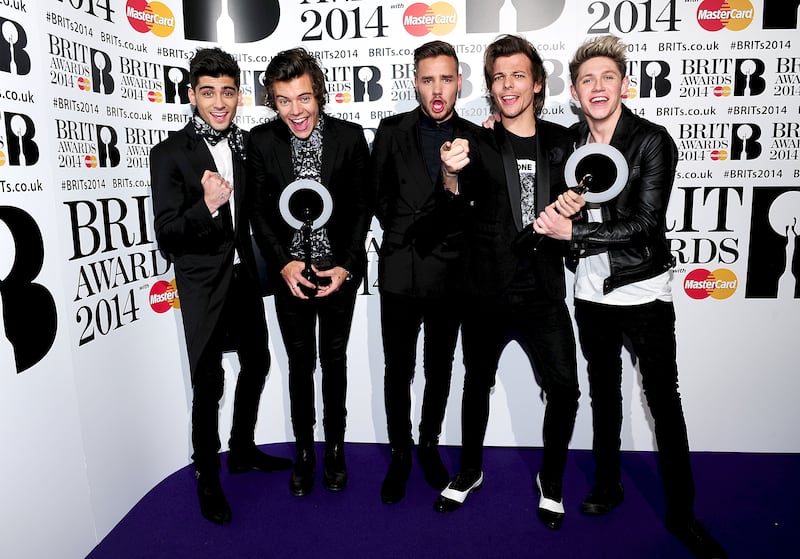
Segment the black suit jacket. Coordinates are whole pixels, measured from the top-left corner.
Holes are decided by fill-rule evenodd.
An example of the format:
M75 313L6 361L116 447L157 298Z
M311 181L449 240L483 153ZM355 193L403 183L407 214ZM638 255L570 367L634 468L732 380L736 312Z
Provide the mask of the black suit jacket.
M460 244L459 231L444 230L445 214L439 210L452 202L441 185L441 179L436 183L431 181L423 156L420 140L420 121L421 109L385 118L381 121L373 143L373 182L376 192L376 215L383 230L379 266L379 282L381 290L398 294L423 297L440 295L455 290L459 275L458 262ZM472 137L479 131L477 126L455 115L453 119L455 137Z
M471 162L460 175L459 182L464 187L462 197L470 207L464 247L464 271L467 291L474 296L499 298L511 284L523 256L532 257L536 295L549 299L563 299L566 294L563 258L568 249L567 243L544 237L534 244L530 239L517 248L513 248L521 233L519 200L520 184L515 155L502 125L498 122L492 130L483 130L477 144L469 149ZM537 119L536 126L537 148L535 205L537 214L566 189L563 170L568 155L572 149L572 142L566 127Z
M150 168L156 238L160 249L174 263L190 365L193 370L219 319L232 278L233 270L234 248L247 271L254 304L261 304L261 297L258 291L256 265L249 233L245 166L234 157L234 200L235 216L231 216L229 203L222 206L216 218L212 217L203 199L202 177L205 170L217 171L212 155L206 144L190 123L151 149L150 156Z
M369 185L370 173L369 149L361 126L322 114L324 119L321 182L330 192L333 202L333 212L326 225L335 263L350 272L356 286L361 279L366 263L364 242L372 216ZM251 131L247 149L248 158L249 203L253 212L252 221L253 233L276 285L284 286L278 275L285 265L294 260L289 249L295 230L284 221L279 212L279 199L284 188L295 180L291 154L291 133L283 121L278 119L255 127Z

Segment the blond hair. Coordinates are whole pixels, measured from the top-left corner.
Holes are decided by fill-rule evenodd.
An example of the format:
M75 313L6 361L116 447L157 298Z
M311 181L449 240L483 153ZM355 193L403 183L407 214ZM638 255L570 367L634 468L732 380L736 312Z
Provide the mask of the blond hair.
M613 35L603 35L586 40L581 46L579 46L569 64L569 69L571 80L574 83L581 65L589 59L599 57L606 57L612 59L616 64L623 78L627 73L627 61L626 57L627 45L620 40L620 38Z

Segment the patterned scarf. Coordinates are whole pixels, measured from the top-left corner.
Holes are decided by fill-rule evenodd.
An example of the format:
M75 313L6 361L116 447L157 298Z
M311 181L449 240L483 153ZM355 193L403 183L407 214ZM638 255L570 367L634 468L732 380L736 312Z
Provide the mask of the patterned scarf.
M227 138L231 150L235 157L242 161L246 160L246 155L243 132L233 121L225 131L218 131L212 127L200 117L195 106L192 123L197 134L199 135L211 145L215 145L224 139Z
M309 179L321 182L322 148L322 137L324 126L324 121L321 117L317 125L307 139L303 140L291 135L292 161L295 179ZM311 259L314 264L322 269L330 268L333 264L330 243L327 233L327 229L323 226L311 233ZM289 251L292 256L299 260L303 260L305 256L301 231L297 231L294 236Z

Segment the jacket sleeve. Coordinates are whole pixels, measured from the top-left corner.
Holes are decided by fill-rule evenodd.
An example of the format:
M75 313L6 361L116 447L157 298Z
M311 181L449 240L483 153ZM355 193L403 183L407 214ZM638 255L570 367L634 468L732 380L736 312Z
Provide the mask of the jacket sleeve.
M217 250L224 239L224 235L220 216L213 219L203 199L203 191L199 176L192 170L183 156L177 155L163 143L152 148L150 155L150 181L153 200L155 234L160 249L172 257L188 253L208 254ZM187 163L181 167L180 162Z
M389 156L392 141L390 131L383 120L379 125L373 142L372 151L372 183L374 195L375 214L382 228L385 227L385 223L388 216L389 206L389 201L393 196L389 189L393 183L390 179L392 175L392 160Z
M279 215L278 203L282 186L276 180L274 171L277 167L274 153L273 136L264 131L259 132L254 129L250 135L247 146L247 184L250 221L256 243L266 261L276 264L276 271L282 270L293 258L280 239L278 228L284 219Z
M355 276L361 272L360 267L363 260L365 238L370 226L374 209L374 197L371 182L373 176L369 150L363 131L359 126L354 141L349 142L343 161L344 167L338 171L346 176L346 181L352 191L350 196L353 206L345 213L353 220L349 225L350 230L346 245L343 252L337 255L337 265L341 266Z
M604 249L647 244L650 239L663 232L667 208L672 187L677 163L677 148L665 129L661 128L649 132L639 143L632 137L626 155L630 166L628 183L618 197L603 207L603 222L578 221L573 224L571 249L578 250Z

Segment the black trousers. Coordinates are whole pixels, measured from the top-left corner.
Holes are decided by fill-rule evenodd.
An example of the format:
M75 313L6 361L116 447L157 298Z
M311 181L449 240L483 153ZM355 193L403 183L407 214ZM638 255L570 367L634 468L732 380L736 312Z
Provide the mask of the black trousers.
M296 441L299 445L310 446L314 443L315 407L314 373L317 357L317 322L319 329L319 357L322 374L323 421L325 440L330 443L343 443L346 425L346 412L347 364L346 353L351 327L357 288L353 282L347 282L339 291L327 297L304 300L293 297L282 287L275 295L276 312L288 358L291 419Z
M652 416L667 505L667 523L682 523L693 517L694 487L686 426L678 386L678 374L676 360L675 317L673 303L660 301L637 306L619 306L605 305L576 300L575 309L581 347L587 361L593 420L593 453L596 463L596 482L601 483L614 483L620 480L620 436L622 420L622 397L621 388L623 335L629 339L637 359L644 393Z
M425 380L418 440L436 443L439 437L449 394L453 360L460 322L457 300L451 296L425 298L395 294L382 291L380 295L381 307L381 323L385 365L384 382L384 397L389 441L392 449L409 449L413 443L412 433L410 388L415 374L417 345L420 330L424 323L423 351L423 367Z
M571 320L564 301L536 300L526 297L521 299L507 298L501 301L490 301L479 300L469 304L462 327L462 344L464 352L465 374L462 408L462 445L461 470L481 469L483 445L489 414L490 391L494 385L499 359L509 341L516 340L531 360L538 380L546 396L543 430L544 453L541 473L544 478L559 483L565 470L568 446L573 432L580 394L577 377L576 349Z
M218 452L221 448L218 423L219 402L223 395L224 385L224 371L221 364L223 352L231 349L231 341L235 345L240 365L235 391L232 428L229 443L229 448L244 448L254 445L254 435L260 399L270 365L267 328L265 319L263 302L254 292L244 276L246 271L237 264L220 319L195 368L191 373L193 391L192 414L192 428L193 460L198 470L219 468Z

